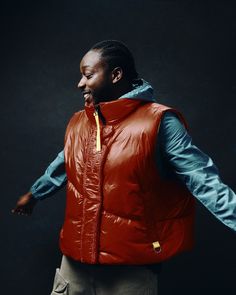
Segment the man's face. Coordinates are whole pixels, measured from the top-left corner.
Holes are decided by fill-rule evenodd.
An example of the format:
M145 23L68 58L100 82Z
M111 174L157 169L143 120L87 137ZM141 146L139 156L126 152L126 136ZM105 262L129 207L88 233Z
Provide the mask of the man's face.
M85 102L85 106L90 106L94 104L98 104L98 103L103 101L107 101L111 99L112 91L112 75L108 68L107 64L102 60L100 51L91 50L85 54L81 61L80 66L80 70L82 75L81 79L78 84L78 87L82 92Z

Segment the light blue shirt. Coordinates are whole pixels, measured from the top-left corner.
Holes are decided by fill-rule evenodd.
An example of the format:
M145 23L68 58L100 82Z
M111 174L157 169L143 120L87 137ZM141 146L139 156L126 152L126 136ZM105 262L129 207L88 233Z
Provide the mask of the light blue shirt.
M211 159L192 143L192 139L185 128L174 113L167 112L162 119L158 136L157 156L163 163L163 167L159 167L161 171L167 163L171 167L171 171L185 184L193 196L197 198L217 219L236 232L236 194L226 185L222 181L219 176L217 168ZM30 190L35 198L40 200L52 195L64 186L67 182L67 178L65 170L64 155L64 151L61 151L56 158L48 167L45 172L33 185Z

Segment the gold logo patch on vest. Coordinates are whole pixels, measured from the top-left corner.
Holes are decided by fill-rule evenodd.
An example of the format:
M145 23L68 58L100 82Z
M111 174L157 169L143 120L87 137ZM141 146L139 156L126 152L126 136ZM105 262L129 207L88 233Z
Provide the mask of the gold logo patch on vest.
M152 243L154 251L158 253L162 252L161 251L161 247L159 242L157 241L156 241Z

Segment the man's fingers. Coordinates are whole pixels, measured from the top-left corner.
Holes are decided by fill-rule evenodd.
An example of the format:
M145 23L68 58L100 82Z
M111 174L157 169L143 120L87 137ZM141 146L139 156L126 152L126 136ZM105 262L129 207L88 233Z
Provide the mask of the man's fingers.
M15 208L10 211L13 213L18 213L19 212L19 208Z
M32 214L33 208L35 205L37 201L36 199L32 198L32 197L31 193L27 193L19 198L17 204L16 202L16 207L11 210L11 212L15 214L28 216Z
M15 214L27 216L31 215L32 212L30 211L32 210L20 208L15 208L10 211L14 214Z

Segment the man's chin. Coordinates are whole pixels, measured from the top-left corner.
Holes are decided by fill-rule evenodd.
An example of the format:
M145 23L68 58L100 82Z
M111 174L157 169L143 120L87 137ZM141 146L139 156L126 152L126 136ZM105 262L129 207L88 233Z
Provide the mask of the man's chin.
M95 98L91 96L89 98L85 99L85 106L88 107L94 106L99 104L101 102L105 102L110 100L100 99L96 97Z
M95 104L92 102L85 102L84 106L87 107L91 107Z
M88 107L94 106L94 100L90 98L88 99L86 99L85 102L85 106Z

